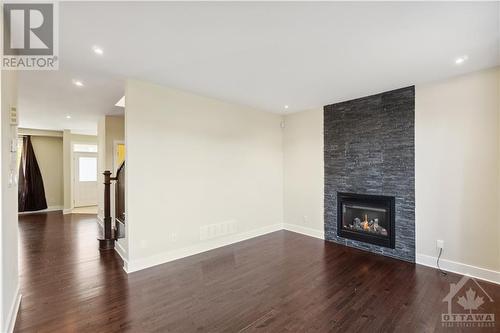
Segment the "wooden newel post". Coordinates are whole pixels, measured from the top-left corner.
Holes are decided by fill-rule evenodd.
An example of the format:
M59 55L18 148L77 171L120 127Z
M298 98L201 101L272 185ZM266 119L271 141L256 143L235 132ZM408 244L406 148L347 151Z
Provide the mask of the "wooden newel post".
M110 171L106 171L103 173L104 177L104 237L107 239L111 239L112 237L111 214L110 213L110 195L111 177L111 173Z
M106 171L103 173L104 177L104 215L103 219L104 227L104 238L99 239L99 250L108 250L114 248L114 238L112 232L112 221L110 211L110 197L111 175L111 171Z

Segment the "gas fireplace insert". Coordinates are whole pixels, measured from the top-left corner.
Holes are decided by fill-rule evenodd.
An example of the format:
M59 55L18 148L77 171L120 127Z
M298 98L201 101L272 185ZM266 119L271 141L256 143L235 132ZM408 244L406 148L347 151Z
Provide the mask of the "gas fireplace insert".
M371 195L337 192L337 232L338 236L390 248L395 248L395 198L392 196Z

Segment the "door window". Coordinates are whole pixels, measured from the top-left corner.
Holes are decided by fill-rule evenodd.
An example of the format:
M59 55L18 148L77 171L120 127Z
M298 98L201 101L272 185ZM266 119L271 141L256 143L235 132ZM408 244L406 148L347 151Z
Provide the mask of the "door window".
M73 151L76 152L97 152L98 150L98 149L97 145L93 144L74 144L73 147Z
M79 165L79 181L82 182L93 182L97 181L97 158L95 157L79 157L78 161Z

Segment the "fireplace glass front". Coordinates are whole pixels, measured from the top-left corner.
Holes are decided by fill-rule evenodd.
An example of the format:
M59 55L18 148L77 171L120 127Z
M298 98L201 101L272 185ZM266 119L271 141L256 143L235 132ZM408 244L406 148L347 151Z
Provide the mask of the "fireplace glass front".
M338 209L338 235L342 237L356 240L387 247L394 248L395 198L390 196L381 196L350 193L337 193Z

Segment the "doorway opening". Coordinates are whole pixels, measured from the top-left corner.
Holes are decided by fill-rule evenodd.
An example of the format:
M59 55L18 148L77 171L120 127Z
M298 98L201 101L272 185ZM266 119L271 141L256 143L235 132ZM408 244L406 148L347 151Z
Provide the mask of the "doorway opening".
M97 187L98 171L98 163L97 144L74 143L73 146L73 207L74 205L73 213L84 213L97 214L97 209L98 191Z

